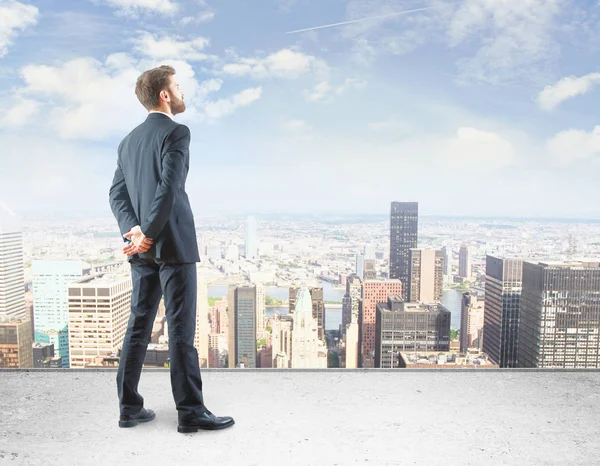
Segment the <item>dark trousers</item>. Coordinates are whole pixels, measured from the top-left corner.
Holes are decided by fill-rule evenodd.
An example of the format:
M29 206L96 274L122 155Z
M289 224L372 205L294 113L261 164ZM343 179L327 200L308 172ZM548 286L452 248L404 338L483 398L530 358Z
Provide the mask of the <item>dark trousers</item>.
M120 358L117 379L118 392L121 416L137 414L143 407L143 398L138 392L138 385L157 310L163 295L168 326L171 385L175 403L180 419L192 416L203 408L202 385L197 351L194 346L194 339L196 323L197 287L196 263L164 263L149 259L133 258L131 262L132 287L131 312Z

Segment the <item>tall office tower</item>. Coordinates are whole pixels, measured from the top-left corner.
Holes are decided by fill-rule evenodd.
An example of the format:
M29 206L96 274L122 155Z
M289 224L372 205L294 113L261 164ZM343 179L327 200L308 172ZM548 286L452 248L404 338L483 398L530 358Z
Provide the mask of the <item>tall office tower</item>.
M254 216L247 217L246 227L245 250L245 255L246 259L254 259L258 257L258 247L257 228L257 224Z
M364 247L364 256L365 260L376 260L375 246L371 243L367 243Z
M229 321L229 349L228 354L230 368L240 367L249 368L256 368L257 353L256 336L256 287L248 285L229 286L228 313Z
M470 348L482 349L482 340L484 320L484 303L478 299L475 295L469 292L465 292L462 297L461 306L460 341L460 351L465 352Z
M377 260L371 259L365 259L364 262L364 270L363 274L364 280L374 280L377 278L376 261Z
M526 261L523 265L523 287L521 299L517 367L529 368L600 368L600 264L597 260L592 262L546 263L535 264Z
M410 249L418 247L418 202L391 202L390 230L390 279L399 279L402 283L403 289L402 296L404 300L408 299L409 287L409 259Z
M310 292L306 286L302 285L298 291L296 301L293 317L292 345L293 350L291 360L291 367L295 369L298 368L320 368L319 351L319 339L317 329L317 321L313 317L313 306Z
M210 331L208 319L209 312L208 301L208 288L205 277L198 276L197 281L196 325L194 341L194 345L198 353L198 356L200 367L209 367L209 337Z
M503 259L487 255L486 260L486 270L483 342L483 350L495 364L502 368L517 368L517 350L519 339L519 316L522 287L522 281L523 261L519 259Z
M0 203L0 317L22 319L26 317L24 274L23 238L22 234L21 223L18 217L11 211L4 204Z
M0 316L0 368L33 368L33 342L31 334L31 321L24 318L17 318L13 316L9 318Z
M364 269L365 259L363 254L357 254L356 257L356 263L355 268L356 274L362 281L364 278Z
M346 330L346 326L350 324L351 320L352 310L352 299L349 293L347 291L342 299L342 321L340 327L340 331L342 339L345 334Z
M409 274L409 284L408 302L421 302L428 303L441 302L443 293L443 275L444 255L443 251L438 251L431 249L410 249Z
M265 338L266 318L265 290L265 289L261 282L256 284L256 328L257 326L256 339L259 340Z
M345 350L344 359L344 368L359 368L360 344L359 346L360 339L359 324L357 320L356 320L347 325L344 337Z
M323 287L311 287L309 290L311 296L313 309L313 318L317 319L318 329L318 338L325 343L325 322L326 314L324 302ZM297 295L300 288L293 286L289 288L289 308L290 314L294 314Z
M361 367L370 368L374 368L375 352L375 341L376 309L377 303L387 302L389 296L401 296L403 287L400 280L388 280L386 281L364 281L363 286L362 315L362 322L360 322L360 340L361 344L360 359Z
M272 336L271 340L272 350L272 367L281 368L289 368L292 354L293 315L282 315L273 320L272 329Z
M360 339L359 324L359 316L361 316L362 300L363 288L362 281L358 276L353 274L348 277L346 284L346 293L343 299L342 314L341 337L345 350L343 356L342 367L349 368L357 368L359 359L359 343Z
M347 280L346 285L346 291L349 295L351 299L351 311L350 322L354 321L358 322L359 317L359 313L362 305L363 291L363 282L358 276L354 275L350 275Z
M83 278L85 265L81 260L33 260L32 265L32 281L35 324L34 332L36 342L54 344L55 352L62 357L63 368L69 368L69 341L68 332L69 310L68 285L73 282Z
M376 257L375 248L372 243L367 243L364 248L363 265L363 274L361 278L365 280L374 280L377 278L376 263Z
M443 271L444 275L448 276L451 275L452 270L451 267L451 263L452 255L452 251L445 246L440 250L443 252L444 258L444 267Z
M459 271L458 276L467 279L471 278L472 272L472 264L470 246L462 245L459 251Z
M375 368L400 368L400 351L449 351L451 313L439 303L433 304L407 303L403 301L400 296L390 296L386 302L377 303L376 337L375 350Z
M75 281L68 285L69 309L69 355L71 368L82 368L101 365L104 358L117 353L122 347L131 310L132 280L129 275L121 274L100 274Z

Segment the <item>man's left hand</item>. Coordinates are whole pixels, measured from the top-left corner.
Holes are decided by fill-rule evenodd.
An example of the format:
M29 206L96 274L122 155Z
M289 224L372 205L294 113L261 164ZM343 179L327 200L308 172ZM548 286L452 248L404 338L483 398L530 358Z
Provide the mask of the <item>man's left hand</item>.
M123 253L129 256L139 253L147 252L153 244L153 240L147 237L143 234L139 225L137 225L124 235L124 237L131 240L131 242L123 247Z

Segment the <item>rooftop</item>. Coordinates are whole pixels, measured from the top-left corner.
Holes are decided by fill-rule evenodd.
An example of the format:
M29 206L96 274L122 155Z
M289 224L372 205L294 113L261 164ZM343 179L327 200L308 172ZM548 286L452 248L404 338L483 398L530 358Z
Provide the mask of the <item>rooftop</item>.
M374 465L559 464L593 464L600 455L600 371L584 370L381 370L203 370L205 401L214 414L234 416L237 424L228 430L184 435L176 432L176 411L171 397L169 371L144 369L140 384L146 407L156 410L157 420L131 429L119 429L114 369L82 370L5 370L1 372L0 395L0 463L7 459L10 465L164 464L247 465L319 464L328 465L370 464Z

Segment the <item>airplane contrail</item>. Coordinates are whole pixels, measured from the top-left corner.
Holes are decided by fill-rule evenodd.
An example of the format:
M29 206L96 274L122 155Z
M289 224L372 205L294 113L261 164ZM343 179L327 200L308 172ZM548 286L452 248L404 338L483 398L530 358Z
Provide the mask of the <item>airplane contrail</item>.
M371 17L353 20L341 22L325 25L313 27L287 32L284 34L292 34L309 31L333 27L355 23L365 21L389 17L402 15L427 10L439 7L440 6L430 6L417 9L408 10Z

